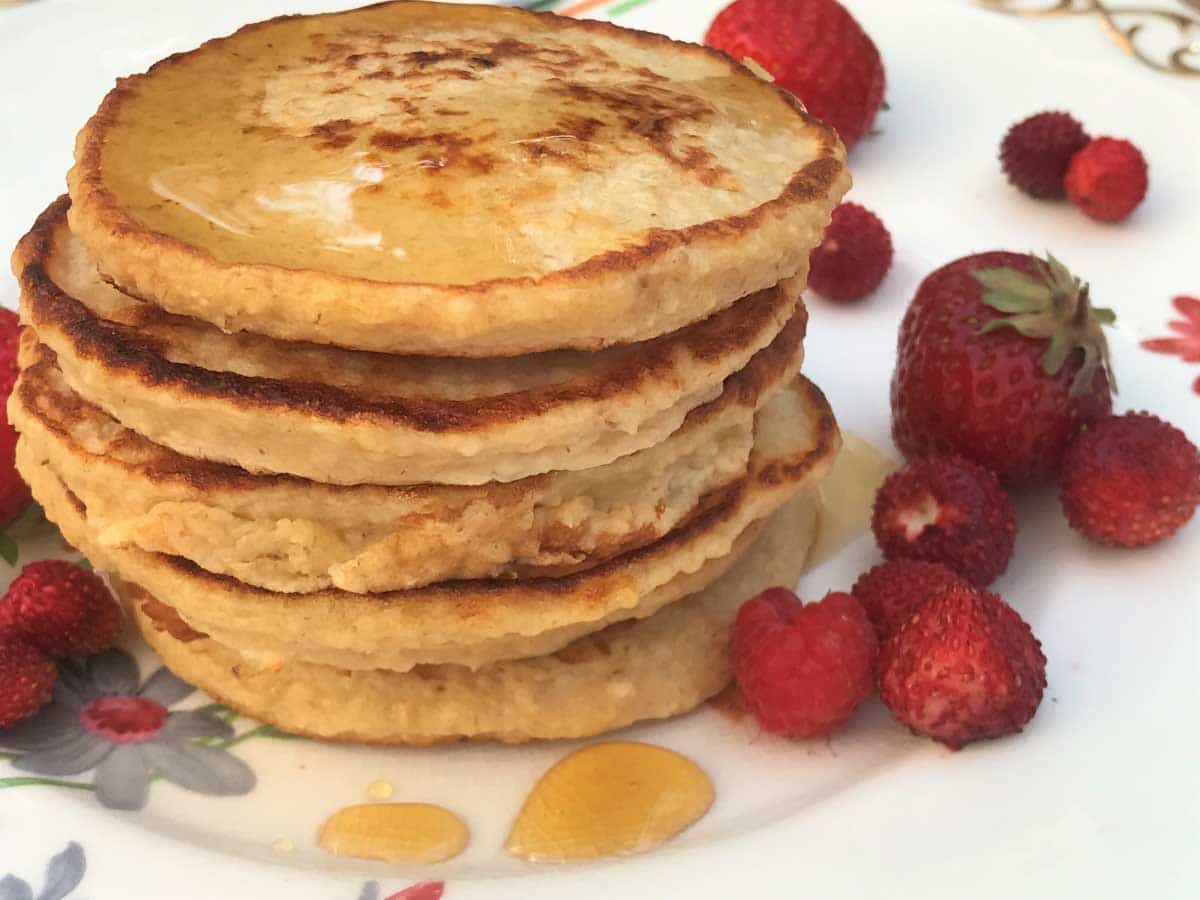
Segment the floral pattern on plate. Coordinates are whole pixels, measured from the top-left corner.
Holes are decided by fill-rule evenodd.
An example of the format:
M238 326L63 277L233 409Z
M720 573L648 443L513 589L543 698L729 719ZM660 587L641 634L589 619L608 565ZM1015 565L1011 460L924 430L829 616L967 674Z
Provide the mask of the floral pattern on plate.
M195 710L169 710L196 690L162 667L140 684L137 662L127 652L115 648L83 660L70 660L62 664L52 701L35 716L0 733L0 746L18 751L11 766L40 778L0 778L0 787L42 784L93 790L104 807L136 811L146 806L151 782L161 777L185 789L213 796L242 795L252 790L257 780L249 765L228 751L237 742L274 730L264 725L238 736L217 705ZM93 783L58 781L60 777L77 775L94 770Z
M384 900L441 900L444 894L445 884L441 881L433 881L414 884L396 893L390 895ZM358 900L380 900L380 887L378 882L371 881L364 884ZM1 894L0 900L5 900Z
M35 895L31 886L25 881L10 874L0 880L0 900L61 900L71 895L82 881L86 871L86 856L80 844L71 841L63 851L52 858L47 865L43 889Z
M1200 298L1182 295L1175 297L1172 301L1181 318L1169 322L1167 327L1176 333L1175 336L1150 339L1142 342L1143 347L1154 352L1179 356L1184 363L1200 363ZM1200 395L1200 376L1193 382L1193 390Z

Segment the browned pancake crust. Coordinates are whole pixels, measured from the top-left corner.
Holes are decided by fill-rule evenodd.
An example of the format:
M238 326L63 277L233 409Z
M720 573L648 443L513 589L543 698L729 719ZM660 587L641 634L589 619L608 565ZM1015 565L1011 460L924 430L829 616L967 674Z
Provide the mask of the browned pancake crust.
M413 315L411 342L404 329L371 328L332 330L313 323L316 306L285 319L247 317L223 324L292 340L314 340L388 352L418 352L433 355L503 356L560 348L588 350L652 337L726 307L736 296L706 297L690 315L687 302L669 323L660 321L652 332L639 327L629 285L636 280L653 303L678 285L677 274L664 272L686 251L697 257L716 250L727 254L745 236L778 227L800 208L819 203L831 209L848 185L843 148L834 131L806 113L790 92L764 84L811 131L820 147L814 158L790 175L777 195L744 212L673 229L651 229L626 245L556 271L449 285L422 281L386 282L325 272L302 271L260 263L227 263L177 238L148 229L130 215L102 181L102 159L106 133L118 123L123 107L137 97L142 80L202 53L219 52L223 42L272 27L283 18L245 26L234 34L165 58L141 75L120 79L78 137L70 193L87 208L88 220L102 224L104 244L134 249L134 255L166 255L190 281L201 283L206 274L218 280L237 269L250 270L248 277L299 304L315 283L326 297L362 297L364 310L398 309L411 297L426 314L465 298L478 305L487 325L456 325L463 333L430 324L428 340L416 334L423 322ZM646 151L664 158L701 184L712 184L722 171L704 147L687 145L689 113L686 109L660 109L651 94L617 87L608 92L573 82L571 62L540 59L538 46L502 39L463 60L465 65L491 68L504 59L534 59L564 85L563 90L609 109L646 143ZM734 79L749 77L743 66L719 51L605 23L503 9L494 15L538 19L538 28L611 37L657 53L703 55ZM587 293L619 283L622 305L580 335L522 337L526 327L541 317L554 317L567 330L573 314L581 319L600 315L588 308ZM470 167L486 168L486 154L474 154L464 136L448 133L421 136ZM354 122L333 120L316 129L309 138L335 150L354 140ZM543 310L509 326L503 321L514 298L545 297ZM145 300L215 321L224 314L217 306L203 312L174 298L144 296ZM403 149L415 138L378 132L370 139L375 149ZM588 123L569 116L559 123L560 133L586 136ZM414 55L404 64L416 71L445 59L436 53ZM565 155L544 147L537 152L563 161ZM385 77L403 80L407 72L388 69ZM802 259L794 248L781 247L779 254ZM451 69L449 76L471 78L469 70ZM139 289L126 278L121 286L135 296ZM722 275L722 293L731 280ZM396 325L408 315L398 310Z
M101 319L55 284L45 264L72 201L63 194L42 213L14 250L12 266L20 284L23 315L35 330L57 330L68 339L75 354L123 377L133 377L146 387L174 391L181 401L190 396L214 399L266 415L286 409L336 422L373 423L384 426L401 426L430 433L468 433L536 417L563 406L611 399L663 376L672 366L669 356L659 351L667 341L676 342L697 358L712 364L746 346L790 300L783 286L767 289L677 333L642 343L633 357L623 356L609 365L570 381L496 396L457 400L414 397L373 397L325 384L258 377L215 371L172 361L163 356L163 345L141 330L171 316L148 304L140 324L120 324ZM758 353L751 362L761 373L770 362L782 362L794 357L805 336L808 313L801 303L789 323L770 346Z

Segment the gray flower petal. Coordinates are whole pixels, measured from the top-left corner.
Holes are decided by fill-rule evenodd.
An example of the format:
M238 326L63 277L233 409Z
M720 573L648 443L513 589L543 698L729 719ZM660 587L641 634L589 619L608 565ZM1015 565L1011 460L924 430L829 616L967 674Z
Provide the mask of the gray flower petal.
M33 751L17 758L12 764L16 769L46 776L66 776L79 774L95 767L111 752L114 745L82 729L67 742L51 747Z
M146 761L138 745L116 745L111 754L98 766L94 779L98 799L105 807L124 810L141 810L147 802L149 787L149 773Z
M227 751L186 742L168 742L150 741L141 746L149 765L166 779L186 789L205 794L220 796L245 794L252 790L256 782L255 775L248 765Z
M67 661L60 664L58 678L55 683L53 691L53 702L75 710L80 709L85 703L94 698L94 693L81 666L77 665L72 661Z
M136 661L126 652L118 648L113 648L87 659L87 677L97 695L136 695L139 684L139 673Z
M226 738L234 735L234 727L227 722L211 715L194 711L177 711L169 714L157 737L162 740L170 742L183 741L199 738Z
M38 896L38 900L63 900L81 883L86 870L86 858L82 847L77 842L70 842L64 850L52 858L47 866L45 884L42 891Z
M45 707L34 716L0 732L0 747L24 751L47 748L67 742L82 730L78 710L55 703Z
M164 667L160 667L149 678L139 692L139 696L158 702L164 706L169 707L187 697L195 691L194 687L176 676Z
M380 887L377 881L369 881L364 884L360 894L358 900L378 900Z
M6 875L0 882L0 900L33 900L32 890L26 882L11 875Z

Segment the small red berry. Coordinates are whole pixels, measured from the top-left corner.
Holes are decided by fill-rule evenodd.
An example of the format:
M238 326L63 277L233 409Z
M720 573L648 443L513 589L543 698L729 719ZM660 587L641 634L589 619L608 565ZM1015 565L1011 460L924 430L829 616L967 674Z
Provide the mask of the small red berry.
M827 298L839 301L858 300L872 293L882 282L892 263L893 248L890 234L878 217L864 207L851 203L844 203L835 208L821 244L811 252L808 286Z
M875 632L860 603L848 593L831 593L820 602L805 605L790 591L775 587L744 603L735 623L732 650L735 673L746 705L766 731L792 738L808 738L832 733L841 727L872 690L872 669L877 647Z
M104 582L95 574L69 562L58 560L44 560L27 565L12 583L0 604L0 625L20 635L50 656L56 658L97 653L111 646L119 635L122 622L120 609Z
M957 750L968 742L1019 732L1037 711L1046 685L1045 660L1040 644L1020 616L996 595L966 587L953 587L932 598L882 644L878 665L878 682L881 698L900 722Z
M15 466L15 453L18 436L15 430L6 421L0 421L0 526L6 525L17 518L32 500L30 489L21 477Z
M1091 140L1083 127L1075 118L1064 112L1041 112L1013 125L1003 139L1000 154L1003 170L1012 184L1034 198L1060 198L1065 195L1064 180L1071 158Z
M0 631L0 728L7 728L32 715L50 700L52 691L57 675L57 668L52 660L33 645L10 633Z
M0 307L0 396L7 399L19 374L18 361L20 327L18 315L11 310Z
M725 52L738 61L751 58L771 75L777 84L798 97L810 113L835 128L848 149L868 133L884 98L885 74L880 55L874 43L848 11L835 0L735 0L716 15L705 36L705 44Z
M1127 218L1144 198L1148 188L1148 168L1144 157L1137 147L1128 141L1102 136L1092 141L1072 158L1065 179L1066 192L1072 203L1090 217L1098 221L1115 222Z
M942 564L977 586L987 586L1004 571L1013 552L1016 531L1015 514L1010 500L992 471L956 456L917 458L887 478L876 494L871 527L886 559L918 559Z
M1182 431L1147 413L1129 413L1100 420L1081 433L1067 451L1061 476L1061 502L1069 524L1084 535L1103 544L1131 547L1148 545L1169 537L1189 520L1200 503L1200 452Z
M15 469L15 450L18 436L5 416L0 425L0 526L7 524L16 518L31 501L30 490ZM19 344L19 319L11 310L0 308L0 402L7 401L18 375L17 356Z
M888 637L933 596L950 587L968 584L965 580L942 564L911 559L895 559L877 565L859 577L852 589L853 595L859 600L882 640Z

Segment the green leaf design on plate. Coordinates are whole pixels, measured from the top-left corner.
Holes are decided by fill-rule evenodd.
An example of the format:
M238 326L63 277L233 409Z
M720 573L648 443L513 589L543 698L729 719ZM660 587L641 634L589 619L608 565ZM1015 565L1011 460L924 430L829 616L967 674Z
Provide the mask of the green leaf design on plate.
M6 533L0 533L0 556L10 567L16 567L19 557L19 546L16 540Z

